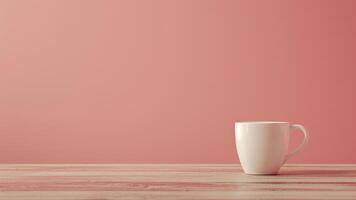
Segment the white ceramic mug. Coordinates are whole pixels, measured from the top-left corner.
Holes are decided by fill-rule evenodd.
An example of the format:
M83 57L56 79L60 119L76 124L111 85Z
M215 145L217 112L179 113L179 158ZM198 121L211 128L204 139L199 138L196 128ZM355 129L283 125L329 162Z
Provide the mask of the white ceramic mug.
M246 174L277 174L281 166L289 159L301 151L304 146L308 141L308 134L306 130L302 125L290 124L287 122L261 121L253 121L249 122L235 122L235 137L238 155L243 169ZM304 133L304 141L295 150L288 154L289 135L290 131L297 129Z

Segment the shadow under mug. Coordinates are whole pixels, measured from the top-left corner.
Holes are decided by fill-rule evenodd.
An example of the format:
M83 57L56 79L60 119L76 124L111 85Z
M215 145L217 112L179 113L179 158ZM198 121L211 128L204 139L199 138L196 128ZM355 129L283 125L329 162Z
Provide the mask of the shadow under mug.
M258 175L269 174L277 174L281 166L290 158L300 152L307 142L309 137L306 129L302 125L294 124L290 124L287 122L261 121L253 121L249 122L235 122L235 138L237 151L243 171L247 174L254 174ZM304 135L304 141L295 150L288 154L289 135L291 131L296 129L300 130Z

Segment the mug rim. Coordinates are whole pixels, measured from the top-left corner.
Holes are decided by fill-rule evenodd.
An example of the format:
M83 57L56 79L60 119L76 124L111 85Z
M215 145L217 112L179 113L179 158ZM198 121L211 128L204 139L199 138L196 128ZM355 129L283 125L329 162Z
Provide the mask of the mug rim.
M289 122L281 121L239 121L235 122L235 124L289 124Z

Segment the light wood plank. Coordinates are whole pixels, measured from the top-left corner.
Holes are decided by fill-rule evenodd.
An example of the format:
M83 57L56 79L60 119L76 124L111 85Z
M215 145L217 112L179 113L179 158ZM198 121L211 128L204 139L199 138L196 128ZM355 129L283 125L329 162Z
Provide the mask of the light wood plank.
M60 199L66 200L79 199L105 200L112 199L356 199L356 165L349 164L341 165L312 164L306 165L287 165L281 169L280 174L276 176L253 176L243 174L240 165L232 164L0 164L0 199L21 200L47 199L51 200Z

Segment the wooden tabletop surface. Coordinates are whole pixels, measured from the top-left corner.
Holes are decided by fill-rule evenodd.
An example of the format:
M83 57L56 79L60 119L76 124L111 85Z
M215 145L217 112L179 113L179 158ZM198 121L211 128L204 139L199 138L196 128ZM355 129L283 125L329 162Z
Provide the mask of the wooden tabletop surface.
M98 200L125 199L160 199L164 200L179 199L217 199L221 200L228 199L281 199L285 200L292 199L356 199L356 165L287 165L282 168L278 176L253 176L243 174L240 166L232 164L102 164L0 164L0 200L37 200L41 199L56 200L75 200L79 199Z

